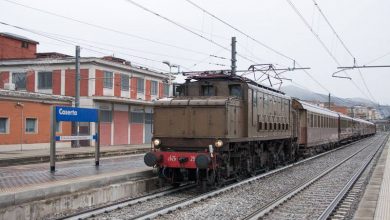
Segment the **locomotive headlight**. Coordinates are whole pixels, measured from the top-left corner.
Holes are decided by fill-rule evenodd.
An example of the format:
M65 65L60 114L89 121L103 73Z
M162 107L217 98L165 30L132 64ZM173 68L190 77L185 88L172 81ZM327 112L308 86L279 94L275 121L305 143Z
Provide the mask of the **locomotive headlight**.
M215 147L217 147L218 148L223 146L223 141L221 140L216 140L215 143Z
M153 140L154 147L155 145L156 147L160 145L161 144L161 140L156 138L156 139Z

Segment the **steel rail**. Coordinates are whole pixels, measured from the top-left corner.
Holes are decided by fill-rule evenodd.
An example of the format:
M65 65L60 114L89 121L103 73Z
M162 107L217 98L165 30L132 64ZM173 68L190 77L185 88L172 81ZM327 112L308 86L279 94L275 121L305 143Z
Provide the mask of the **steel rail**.
M195 187L197 185L195 184L190 184L177 188L171 188L161 192L154 193L152 194L139 197L130 199L101 207L96 208L91 210L85 210L87 211L77 213L73 215L69 215L58 219L74 220L84 219L108 212L125 207L126 206L132 205L143 202L160 197L177 192L182 191L186 189Z
M373 159L374 159L376 154L378 154L379 150L385 145L388 139L389 135L387 135L378 148L370 159L366 161L352 177L346 184L340 192L335 198L323 212L317 219L320 220L325 220L329 218L337 206L340 202L350 190L359 178L369 165Z
M329 151L327 151L309 158L299 161L263 174L250 178L237 183L232 184L223 188L211 191L192 198L185 199L155 210L150 211L130 219L145 220L149 220L157 217L161 215L169 213L177 209L180 209L186 206L193 204L220 194L224 192L228 191L243 185L276 174L289 168L294 167L311 160L324 156L328 154L345 148L353 144L358 143L366 139L363 139L347 144Z
M248 220L252 220L256 219L256 220L264 216L294 196L301 192L308 187L329 173L335 169L339 167L356 155L376 142L381 137L377 137L379 138L373 140L369 144L358 151L354 153L335 165L329 168L315 177L308 180L299 185L280 196L274 199L274 200L258 209L254 212L242 219ZM383 145L380 145L379 149Z

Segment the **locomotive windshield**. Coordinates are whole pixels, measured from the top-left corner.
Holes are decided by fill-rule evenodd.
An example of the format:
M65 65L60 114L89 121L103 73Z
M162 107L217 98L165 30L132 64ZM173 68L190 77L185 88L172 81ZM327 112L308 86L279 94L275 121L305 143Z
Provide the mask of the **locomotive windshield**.
M202 88L202 96L215 96L215 91L214 86L210 85L203 85Z
M240 96L242 96L241 89L241 85L237 84L233 84L235 85L229 85L229 92L230 96L242 97Z

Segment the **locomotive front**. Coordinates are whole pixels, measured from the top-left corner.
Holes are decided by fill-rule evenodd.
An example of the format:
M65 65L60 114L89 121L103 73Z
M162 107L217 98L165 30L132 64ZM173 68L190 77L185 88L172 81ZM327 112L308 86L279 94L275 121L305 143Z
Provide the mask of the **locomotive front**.
M162 99L155 102L154 113L153 142L153 151L146 154L144 160L146 165L157 168L160 179L162 179L173 184L188 181L195 181L212 184L215 182L218 172L220 152L228 146L229 139L241 136L243 131L242 126L242 99L239 97L241 92L241 85L236 83L229 83L225 81L201 81L188 83L182 87L182 91L183 96ZM215 95L217 89L219 96ZM223 88L226 88L226 92L223 92ZM232 96L229 94L236 94Z

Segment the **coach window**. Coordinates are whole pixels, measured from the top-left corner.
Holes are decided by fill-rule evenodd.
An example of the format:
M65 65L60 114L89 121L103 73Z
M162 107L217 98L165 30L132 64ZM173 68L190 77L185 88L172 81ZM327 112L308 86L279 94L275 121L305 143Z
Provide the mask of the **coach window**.
M210 85L202 85L202 96L215 96L215 90L214 86Z
M316 115L312 114L312 126L310 127L315 127L315 116Z
M229 85L229 92L230 96L233 96L241 98L242 96L241 89L241 85L239 84L232 84L234 85Z

